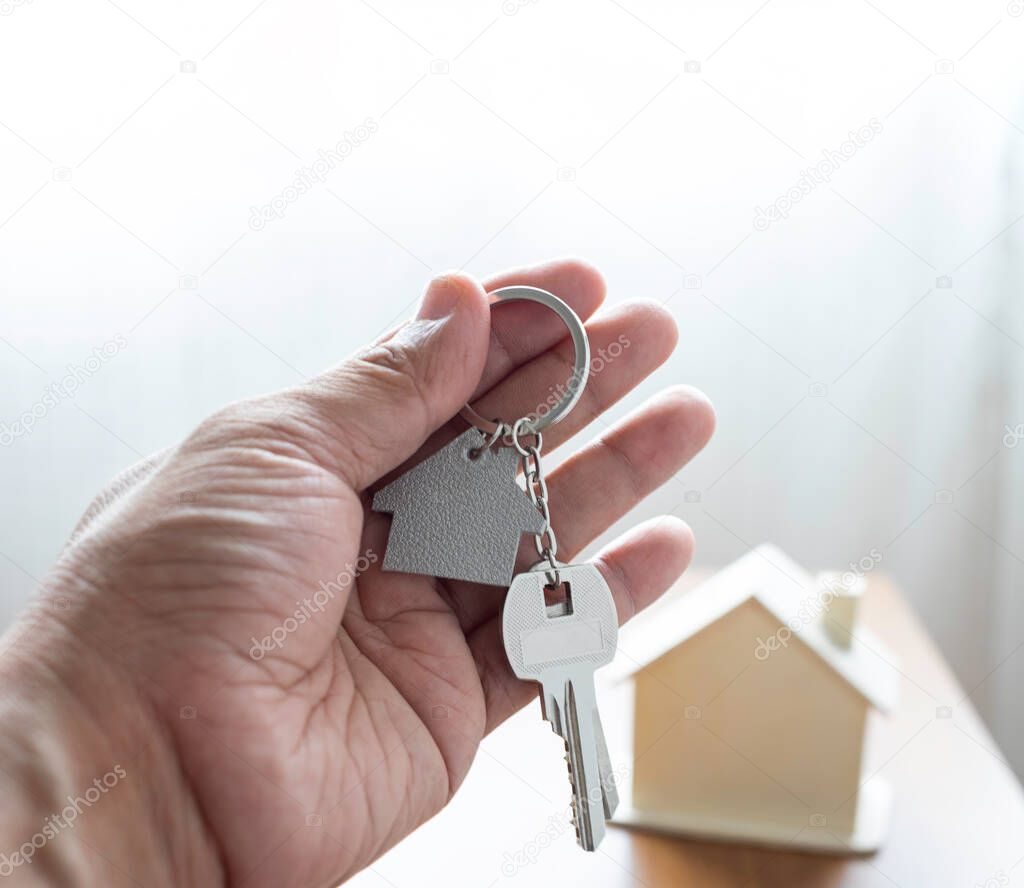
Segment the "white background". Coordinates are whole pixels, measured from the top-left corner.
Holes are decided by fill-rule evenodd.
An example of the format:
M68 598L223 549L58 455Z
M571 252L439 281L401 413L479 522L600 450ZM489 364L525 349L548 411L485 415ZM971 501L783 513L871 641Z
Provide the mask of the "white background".
M576 254L594 260L608 277L611 302L644 296L666 304L681 325L681 347L667 366L611 414L618 416L663 385L683 381L702 387L717 404L720 429L708 450L622 524L671 511L693 524L702 568L726 563L760 541L773 541L809 568L842 567L876 549L913 602L1017 769L1024 767L1022 570L1024 450L1006 430L1024 422L1022 276L1024 17L1015 3L835 2L662 3L652 0L419 4L397 2L69 0L1 1L0 22L0 420L9 426L42 399L49 385L119 334L126 346L22 435L0 446L0 575L4 621L33 591L92 494L121 467L182 437L205 414L231 399L279 387L331 364L411 311L430 274L453 267L480 274L557 255ZM249 227L250 211L281 193L295 174L369 117L378 128L326 178L258 232ZM754 214L799 181L802 171L874 118L882 131L766 231L754 230Z

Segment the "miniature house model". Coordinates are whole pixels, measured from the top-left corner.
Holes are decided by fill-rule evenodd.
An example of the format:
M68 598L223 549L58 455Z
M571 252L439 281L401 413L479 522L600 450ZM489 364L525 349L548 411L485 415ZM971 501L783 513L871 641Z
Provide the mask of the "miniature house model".
M835 853L870 852L882 843L888 818L889 787L864 772L864 749L869 720L894 706L899 685L892 655L856 621L863 581L854 574L811 576L774 547L762 545L698 587L654 607L620 638L620 657L609 670L632 713L632 763L616 822L672 832Z

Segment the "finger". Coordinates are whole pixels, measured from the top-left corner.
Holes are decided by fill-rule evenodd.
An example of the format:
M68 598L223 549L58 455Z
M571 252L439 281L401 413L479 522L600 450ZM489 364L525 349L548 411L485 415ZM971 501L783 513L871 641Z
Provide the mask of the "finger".
M558 541L560 559L570 561L588 544L674 476L704 448L713 433L715 422L714 408L703 392L688 386L676 386L658 393L640 408L605 431L568 459L548 476L549 504ZM530 543L529 550L536 560L534 547Z
M472 392L483 370L489 343L490 319L486 296L481 285L467 275L450 274L431 281L415 319L333 369L284 394L290 406L287 416L310 451L326 458L333 469L355 490L361 490L414 453L432 431L456 412Z
M456 413L478 387L487 388L511 370L563 336L559 319L538 305L506 305L493 325L483 287L467 275L454 274L432 280L415 319L335 368L287 394L296 410L295 420L312 452L325 455L334 470L360 491L415 453L430 433ZM596 270L576 260L562 260L532 269L521 269L487 283L490 287L514 276L522 284L556 288L587 317L604 298L604 284Z
M586 324L586 330L591 346L591 368L579 401L563 420L544 429L544 451L549 452L585 427L639 384L671 355L678 341L678 330L672 315L659 304L651 301L637 301L618 306L599 315ZM564 339L554 347L540 354L517 372L500 383L480 399L479 411L485 416L497 416L511 422L524 415L543 415L551 410L566 391L566 384L574 372L574 351L570 340Z
M691 562L693 548L692 532L684 522L672 516L665 516L645 523L630 531L596 556L595 563L611 589L620 623L624 622L662 595L677 579ZM500 617L494 617L476 630L469 638L470 648L476 660L484 695L487 712L486 732L490 731L537 696L537 684L518 680L509 666L500 635Z
M607 430L553 471L548 478L549 507L558 543L558 559L564 563L571 563L579 552L651 493L667 482L704 447L713 432L715 417L711 404L699 390L680 385L660 393L623 420ZM505 590L477 586L452 588L453 604L467 633L491 618L501 605ZM516 570L524 571L539 560L532 537L525 537L521 546Z
M540 305L527 302L511 302L492 308L492 330L491 347L483 373L474 395L487 391L519 366L565 338L567 331L561 319L550 310ZM502 287L518 285L535 287L549 291L567 303L584 322L596 311L605 298L606 287L602 276L594 267L578 259L558 259L538 265L522 267L505 271L483 280L484 287L489 293Z

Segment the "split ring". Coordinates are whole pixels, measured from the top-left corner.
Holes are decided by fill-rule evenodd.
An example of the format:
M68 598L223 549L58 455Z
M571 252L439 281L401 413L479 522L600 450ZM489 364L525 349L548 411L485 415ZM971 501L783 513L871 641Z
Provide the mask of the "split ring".
M567 328L574 348L574 359L573 370L558 401L541 415L540 407L533 413L521 418L515 425L520 426L525 432L534 434L564 418L573 408L581 396L589 374L590 364L590 346L582 321L569 305L550 292L531 286L511 286L499 289L489 294L492 301L492 307L502 302L527 301L538 303L555 312ZM467 403L460 412L460 416L486 434L493 435L503 428L508 428L510 424L484 419Z

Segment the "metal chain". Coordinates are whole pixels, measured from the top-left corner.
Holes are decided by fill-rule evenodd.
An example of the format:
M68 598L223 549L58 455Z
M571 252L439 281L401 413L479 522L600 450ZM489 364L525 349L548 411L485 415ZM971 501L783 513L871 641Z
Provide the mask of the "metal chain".
M526 444L521 439L524 425L530 420L526 416L516 421L512 427L509 436L519 455L529 497L543 518L543 528L534 538L535 547L540 558L547 561L549 567L545 572L550 586L558 586L560 582L559 568L556 558L558 548L556 535L551 524L548 500L548 490L542 467L541 452L543 441L540 431L528 433L534 437L533 443Z

